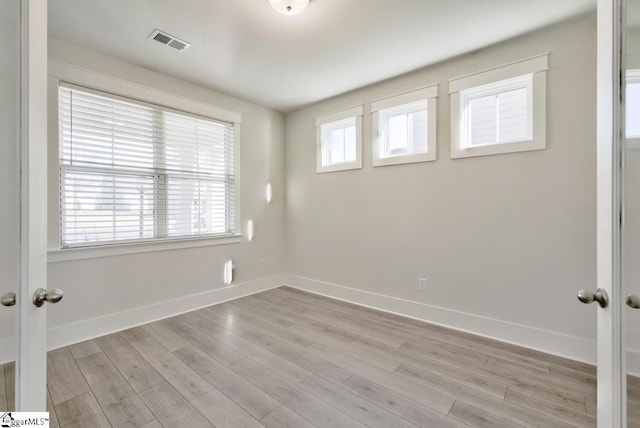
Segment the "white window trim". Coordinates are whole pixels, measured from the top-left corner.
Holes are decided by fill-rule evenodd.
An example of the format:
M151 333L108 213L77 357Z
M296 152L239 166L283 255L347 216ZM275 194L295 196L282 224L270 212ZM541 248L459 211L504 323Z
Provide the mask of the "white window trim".
M364 112L364 107L362 105L343 110L316 118L316 173L322 173L358 169L362 169L362 119ZM352 162L347 162L326 166L322 166L322 149L321 126L343 120L354 118L356 119L356 160Z
M413 163L431 161L437 160L437 108L438 84L392 96L377 100L371 103L372 118L372 163L373 167ZM380 110L398 107L420 101L426 101L428 113L428 147L426 153L422 153L392 156L388 157L381 157L379 152L380 144L380 134L379 130L380 124Z
M451 159L528 151L546 149L546 72L548 68L548 53L544 54L480 72L449 80L449 89L451 109ZM533 136L531 140L479 146L475 147L463 147L461 138L462 118L462 100L461 91L483 85L520 76L532 73L533 128L532 132Z
M242 241L242 236L238 234L234 235L221 237L204 237L182 238L148 241L121 243L98 245L87 247L73 247L52 249L48 250L48 263L53 263L66 261L118 256L129 254L143 253L212 246L238 243Z
M58 186L49 186L48 229L48 252L49 262L53 262L178 249L229 244L241 241L242 229L240 198L240 148L241 114L236 112L170 93L148 87L54 60L48 60L48 134L49 138L48 173L48 183L56 183L60 182L58 159L58 87L63 82L167 107L188 113L234 123L234 160L236 205L234 222L236 234L217 237L206 236L186 237L135 242L110 243L83 247L60 248L59 214L60 212Z

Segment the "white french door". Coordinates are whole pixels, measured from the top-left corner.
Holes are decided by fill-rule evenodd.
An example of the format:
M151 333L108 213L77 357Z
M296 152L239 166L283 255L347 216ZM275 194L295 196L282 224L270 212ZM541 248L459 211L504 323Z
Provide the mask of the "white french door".
M601 296L608 295L608 307L598 308L598 427L640 427L640 381L640 332L639 328L640 288L640 198L637 193L640 186L640 131L635 131L640 125L640 6L640 0L598 0L598 149L598 285Z
M5 383L5 397L0 396L0 411L46 411L46 305L39 308L33 304L33 296L37 288L46 288L46 132L47 0L1 0L0 5L0 45L2 57L0 65L0 199L2 206L0 210L0 313L0 380Z

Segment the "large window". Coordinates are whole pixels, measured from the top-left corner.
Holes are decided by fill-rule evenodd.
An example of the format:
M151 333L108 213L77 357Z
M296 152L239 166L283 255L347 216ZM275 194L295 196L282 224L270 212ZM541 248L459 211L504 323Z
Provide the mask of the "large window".
M437 85L378 100L372 103L373 145L373 166L378 166L436 160L436 107Z
M452 129L451 154L452 158L475 156L544 149L546 145L546 71L548 67L547 54L456 79L450 81Z
M234 124L194 115L151 104L62 83L59 92L60 239L62 247L88 246L115 243L190 237L234 235L235 226Z
M362 164L362 123L363 107L358 107L321 117L316 119L317 139L317 172L327 172L361 168Z

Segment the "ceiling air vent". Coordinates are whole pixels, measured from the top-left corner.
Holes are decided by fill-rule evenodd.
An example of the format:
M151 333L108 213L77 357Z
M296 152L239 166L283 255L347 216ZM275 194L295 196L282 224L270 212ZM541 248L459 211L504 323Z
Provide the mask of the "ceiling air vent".
M149 38L156 41L175 49L179 51L184 51L192 45L171 35L156 28L151 34Z

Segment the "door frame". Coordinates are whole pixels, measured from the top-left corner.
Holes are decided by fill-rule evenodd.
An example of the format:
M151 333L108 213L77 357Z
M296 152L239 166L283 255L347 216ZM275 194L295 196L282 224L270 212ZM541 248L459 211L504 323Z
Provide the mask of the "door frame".
M607 290L610 300L608 308L598 308L597 323L597 418L599 427L626 428L626 377L622 312L621 255L621 162L622 158L621 117L621 80L623 0L598 0L597 7L597 211L597 287Z
M47 220L47 172L47 0L20 0L20 5L20 136L20 275L17 293L18 317L17 321L16 394L16 411L46 411L46 370L47 330L46 305L38 309L31 301L37 287L46 288L47 272Z

